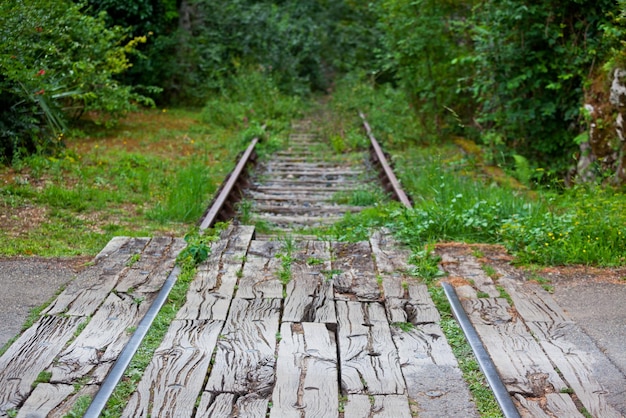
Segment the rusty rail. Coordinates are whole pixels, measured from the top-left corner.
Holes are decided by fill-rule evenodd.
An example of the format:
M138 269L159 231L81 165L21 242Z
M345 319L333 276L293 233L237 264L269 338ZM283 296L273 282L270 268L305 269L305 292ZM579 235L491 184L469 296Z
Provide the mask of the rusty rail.
M408 208L412 208L411 202L403 190L389 163L388 162L384 152L374 136L370 126L367 121L364 114L359 111L359 115L363 122L364 127L371 143L371 153L372 159L376 165L379 165L382 170L381 179L385 188L395 196L395 198Z
M519 418L520 415L514 404L512 399L498 373L496 367L479 337L476 330L470 321L452 285L442 281L442 286L453 313L463 332L492 391L505 418ZM372 145L371 153L383 170L382 177L387 176L388 182L383 181L386 187L391 186L392 191L400 202L410 210L413 206L405 193L387 161L385 155L373 134L371 128L367 122L364 113L358 112Z
M214 225L217 221L229 219L235 214L235 209L234 204L240 199L240 195L243 188L247 187L247 175L245 170L248 164L255 161L256 157L254 149L259 140L258 138L254 138L249 145L240 158L236 166L227 178L226 182L223 183L218 193L209 206L208 210L202 218L199 229L202 231Z

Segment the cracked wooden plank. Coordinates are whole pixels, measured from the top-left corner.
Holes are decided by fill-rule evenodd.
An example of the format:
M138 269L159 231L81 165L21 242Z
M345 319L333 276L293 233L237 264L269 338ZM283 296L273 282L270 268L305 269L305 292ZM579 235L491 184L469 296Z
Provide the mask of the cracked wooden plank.
M348 395L345 407L344 418L361 418L365 417L372 418L410 418L412 415L409 406L408 397L400 395L377 395L373 396L361 395Z
M270 417L295 417L312 416L327 417L336 416L339 407L338 396L339 392L337 374L337 352L334 333L330 332L323 323L289 323L283 322L281 326L281 339L279 346L276 374L276 384L273 391Z
M467 250L463 247L448 246L438 247L437 253L442 257L441 264L449 275L454 276L461 277L468 281L480 292L486 293L490 297L499 297L500 293L496 288L493 281L484 271L482 266L474 256L467 253Z
M220 320L226 320L229 306L238 280L238 276L242 270L243 260L252 237L252 231L248 228L232 227L223 233L221 239L212 244L210 257L198 266L196 274L187 291L186 301L177 314L177 319Z
M60 405L75 392L74 385L61 384L39 383L25 402L20 408L16 418L43 418L52 415L49 413Z
M171 325L163 341L155 353L136 390L131 397L122 415L124 417L168 416L177 417L192 416L196 400L202 391L202 387L218 337L223 325L223 321L200 321L174 320Z
M128 268L126 265L135 254L139 254L149 242L149 238L127 238L122 244L119 239L112 239L111 248L105 246L104 255L96 257L95 265L84 271L74 280L68 286L41 315L48 315L61 314L77 316L87 316L92 315L119 281ZM112 247L114 251L109 251Z
M32 386L39 374L52 364L54 359L73 336L83 318L73 317L44 316L40 318L36 323L22 334L9 348L0 359L0 414L17 407L28 397L32 390Z
M369 303L337 301L336 306L337 310L341 379L342 391L348 394L368 394L373 395L396 394L406 394L406 386L400 368L399 357L391 336L391 332L384 308L380 303Z
M303 248L295 253L291 268L292 277L286 288L286 297L283 311L282 322L313 322L336 323L336 319L332 283L324 273L329 272L331 268L329 247L328 243L319 241L306 241L300 244Z
M235 298L232 303L228 318L218 342L214 365L209 377L206 387L206 391L218 393L227 392L241 394L257 393L263 399L270 396L274 383L274 376L276 339L279 323L281 300L277 299L254 299L250 300Z
M340 294L349 298L353 295L358 301L373 301L381 299L380 287L378 283L372 259L372 255L370 246L368 242L346 243L335 243L331 244L331 253L335 258L332 262L332 271L337 273L334 277L333 281L336 297Z
M410 399L416 402L420 417L427 418L450 417L454 416L463 417L479 417L478 413L455 357L441 329L438 324L423 324L405 332L397 327L392 327L392 335L394 343L398 350L402 373L405 379Z
M282 298L283 294L283 286L278 277L281 266L281 261L277 256L282 250L284 244L279 241L259 241L253 240L250 245L243 268L242 275L239 281L239 287L236 294L237 298L247 299L260 298Z
M511 307L505 299L495 298L481 298L462 301L463 306L487 349L505 385L510 393L519 393L529 397L541 397L548 393L557 393L568 387L554 369L550 361L534 338L528 331L522 321L510 315Z
M131 336L130 328L136 326L149 308L151 301L145 300L139 303L132 297L128 295L111 293L80 334L59 356L50 370L52 374L51 382L71 384L78 382L93 384L102 382L108 371L121 352ZM90 375L96 367L100 371L94 375Z
M173 239L169 237L155 237L150 242L141 255L138 261L132 265L120 279L115 288L117 292L131 293L137 297L144 297L158 292L174 267L177 256L186 245L184 239Z

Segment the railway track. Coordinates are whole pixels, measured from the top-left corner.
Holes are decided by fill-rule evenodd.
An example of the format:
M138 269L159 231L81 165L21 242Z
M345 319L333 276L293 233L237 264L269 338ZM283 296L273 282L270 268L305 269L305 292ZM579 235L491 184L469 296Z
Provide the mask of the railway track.
M295 124L287 147L263 162L256 159L254 139L199 223L203 230L222 220L238 218L212 246L210 258L200 265L188 289L186 303L181 307L137 385L120 416L220 417L224 416L317 417L465 417L480 416L441 328L441 318L424 284L407 275L409 251L396 243L387 231L376 231L367 241L354 243L319 241L312 235L314 231L364 207L351 197L360 192L373 196L389 195L410 207L409 202L364 118L364 126L373 146L369 158L347 161L338 159L308 121ZM123 381L126 369L179 274L174 258L186 243L174 238L139 239L119 237L111 241L88 270L81 274L43 313L40 319L0 357L0 417L64 416L79 402L91 401L86 417L99 417L114 389ZM583 411L594 417L620 417L626 412L626 402L622 402L626 380L598 350L590 350L579 330L540 287L523 285L503 266L498 284L506 289L508 301L471 255L452 246L442 249L442 269L473 284L455 288L445 283L445 291L506 416L583 416ZM602 364L603 377L593 369Z

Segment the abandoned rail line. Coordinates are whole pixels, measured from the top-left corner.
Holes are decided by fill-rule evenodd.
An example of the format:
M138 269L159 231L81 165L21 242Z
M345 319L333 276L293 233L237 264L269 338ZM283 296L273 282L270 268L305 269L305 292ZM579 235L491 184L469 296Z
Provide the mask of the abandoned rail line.
M411 204L362 114L365 131L372 145L369 158L352 162L337 157L309 120L294 124L287 147L261 162L256 156L254 139L220 189L199 224L202 231L218 222L236 218L211 247L209 258L199 265L187 291L187 296L120 415L126 417L410 417L471 417L480 415L441 327L441 318L426 286L408 274L410 252L395 241L387 230L374 231L367 241L352 243L317 240L310 232L363 209L363 204L345 198L364 188L380 190L410 208ZM182 239L116 237L99 253L94 262L46 308L37 322L22 334L0 359L0 417L65 417L80 399L90 399L85 417L100 417L181 271L175 264L176 256L186 245ZM591 351L580 344L583 334L540 286L523 285L503 267L498 282L511 298L506 300L472 255L451 245L441 251L441 268L454 277L466 279L461 286L442 286L506 417L584 417L619 417L625 415L624 391L626 380L598 350ZM604 376L599 376L594 368L601 364ZM616 388L606 387L607 376Z

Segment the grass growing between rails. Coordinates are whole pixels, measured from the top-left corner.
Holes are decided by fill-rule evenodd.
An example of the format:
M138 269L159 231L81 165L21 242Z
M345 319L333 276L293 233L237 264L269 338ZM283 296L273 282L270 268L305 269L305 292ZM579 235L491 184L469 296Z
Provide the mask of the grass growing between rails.
M522 264L581 264L605 266L626 265L626 212L620 209L626 204L626 196L623 191L608 187L580 186L568 189L539 189L530 193L524 188L509 186L504 182L489 175L489 171L477 165L476 158L463 153L458 145L446 139L446 131L442 131L439 138L424 134L415 113L407 104L405 96L389 86L376 86L368 77L349 77L337 83L336 92L329 104L334 123L348 139L358 132L364 137L357 112L364 111L376 137L391 155L391 160L406 192L414 201L414 209L408 210L397 204L380 203L360 213L347 216L338 224L322 232L329 238L346 240L364 240L372 227L386 226L392 229L401 240L419 252L425 244L450 240L504 244Z

